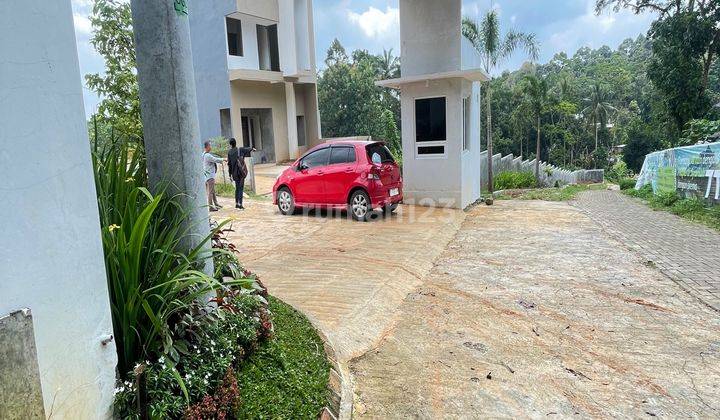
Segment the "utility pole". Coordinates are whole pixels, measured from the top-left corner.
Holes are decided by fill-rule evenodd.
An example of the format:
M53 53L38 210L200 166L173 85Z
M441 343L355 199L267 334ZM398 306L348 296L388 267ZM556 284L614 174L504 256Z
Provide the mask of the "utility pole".
M209 233L209 215L205 198L203 169L201 159L201 145L189 29L188 10L185 0L131 0L131 4L138 73L140 103L150 187L157 192L161 186L168 186L168 194L181 193L184 198L183 208L188 212L186 245L188 249L196 247ZM212 274L213 267L210 259L204 270Z

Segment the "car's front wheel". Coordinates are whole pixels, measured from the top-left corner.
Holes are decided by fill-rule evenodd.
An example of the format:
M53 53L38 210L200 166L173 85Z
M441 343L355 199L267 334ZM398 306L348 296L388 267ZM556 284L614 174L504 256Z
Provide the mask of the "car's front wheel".
M287 187L283 187L278 191L277 202L278 208L282 215L291 215L295 213L295 206L294 199L291 192Z
M348 210L354 220L361 221L367 221L370 216L372 209L370 198L366 192L362 190L356 190L351 196L348 208Z

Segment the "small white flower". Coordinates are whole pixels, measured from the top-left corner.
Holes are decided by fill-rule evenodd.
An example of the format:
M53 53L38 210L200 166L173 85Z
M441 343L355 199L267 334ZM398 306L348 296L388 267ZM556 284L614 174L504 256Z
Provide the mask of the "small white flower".
M159 363L164 364L165 362L165 360L163 356L161 356L158 361Z

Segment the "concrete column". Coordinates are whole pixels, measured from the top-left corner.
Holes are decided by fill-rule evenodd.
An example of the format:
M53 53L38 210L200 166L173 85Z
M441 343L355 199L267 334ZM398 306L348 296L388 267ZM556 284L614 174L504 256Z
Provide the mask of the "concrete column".
M19 411L7 407L0 407L0 417L32 418L39 412L56 419L110 419L117 359L112 326L98 210L83 99L70 0L0 0L0 126L0 281L0 319L10 312L28 308L32 313L33 330L28 339L36 349L41 394L26 391L34 383L24 360L0 357L0 406L8 397ZM0 334L0 347L4 355L25 336ZM31 359L32 353L28 352L21 355Z
M298 157L298 151L297 122L296 101L294 85L292 82L285 82L286 109L287 115L288 142L289 146L289 157L292 161Z
M187 9L179 6L180 2L162 1L131 0L137 59L139 88L150 187L156 191L167 182L171 193L182 193L186 197L184 207L189 213L187 246L194 247L209 233L208 214L204 183L204 174L201 161L202 145L199 128ZM212 262L205 270L212 271Z

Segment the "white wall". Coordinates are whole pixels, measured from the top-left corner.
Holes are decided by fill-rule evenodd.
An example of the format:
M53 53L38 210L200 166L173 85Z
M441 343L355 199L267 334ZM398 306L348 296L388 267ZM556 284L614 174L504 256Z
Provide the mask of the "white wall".
M0 0L0 101L0 219L3 225L0 240L0 315L25 307L32 309L40 374L46 415L56 419L98 419L108 416L113 393L117 357L114 342L103 347L101 340L112 332L111 318L101 242L98 212L90 158L70 0Z
M462 207L461 174L462 126L462 81L456 78L436 81L415 83L402 86L401 105L403 156L404 198L411 203L444 207L448 206L456 208ZM446 117L447 139L445 146L446 157L417 157L415 137L415 99L445 95L447 107Z
M403 77L458 70L461 68L461 0L400 0L401 61L402 73Z
M277 23L266 19L239 13L233 13L230 17L240 20L242 28L243 56L237 56L227 55L228 65L228 69L241 69L258 70L260 69L258 48L257 29L258 24L267 26ZM227 53L227 38L224 45ZM269 54L268 56L268 65L269 63Z
M482 122L480 110L481 102L481 82L463 82L463 98L469 94L471 98L471 107L468 146L469 149L461 152L461 163L462 167L461 178L462 183L461 208L464 208L476 201L481 196L480 169L481 138Z
M280 69L286 75L294 75L298 73L297 59L295 21L295 0L278 0L279 10L278 40L279 46Z
M310 57L310 36L309 17L308 0L294 0L295 12L294 16L295 20L295 42L297 61L297 67L299 71L311 71L312 69Z

